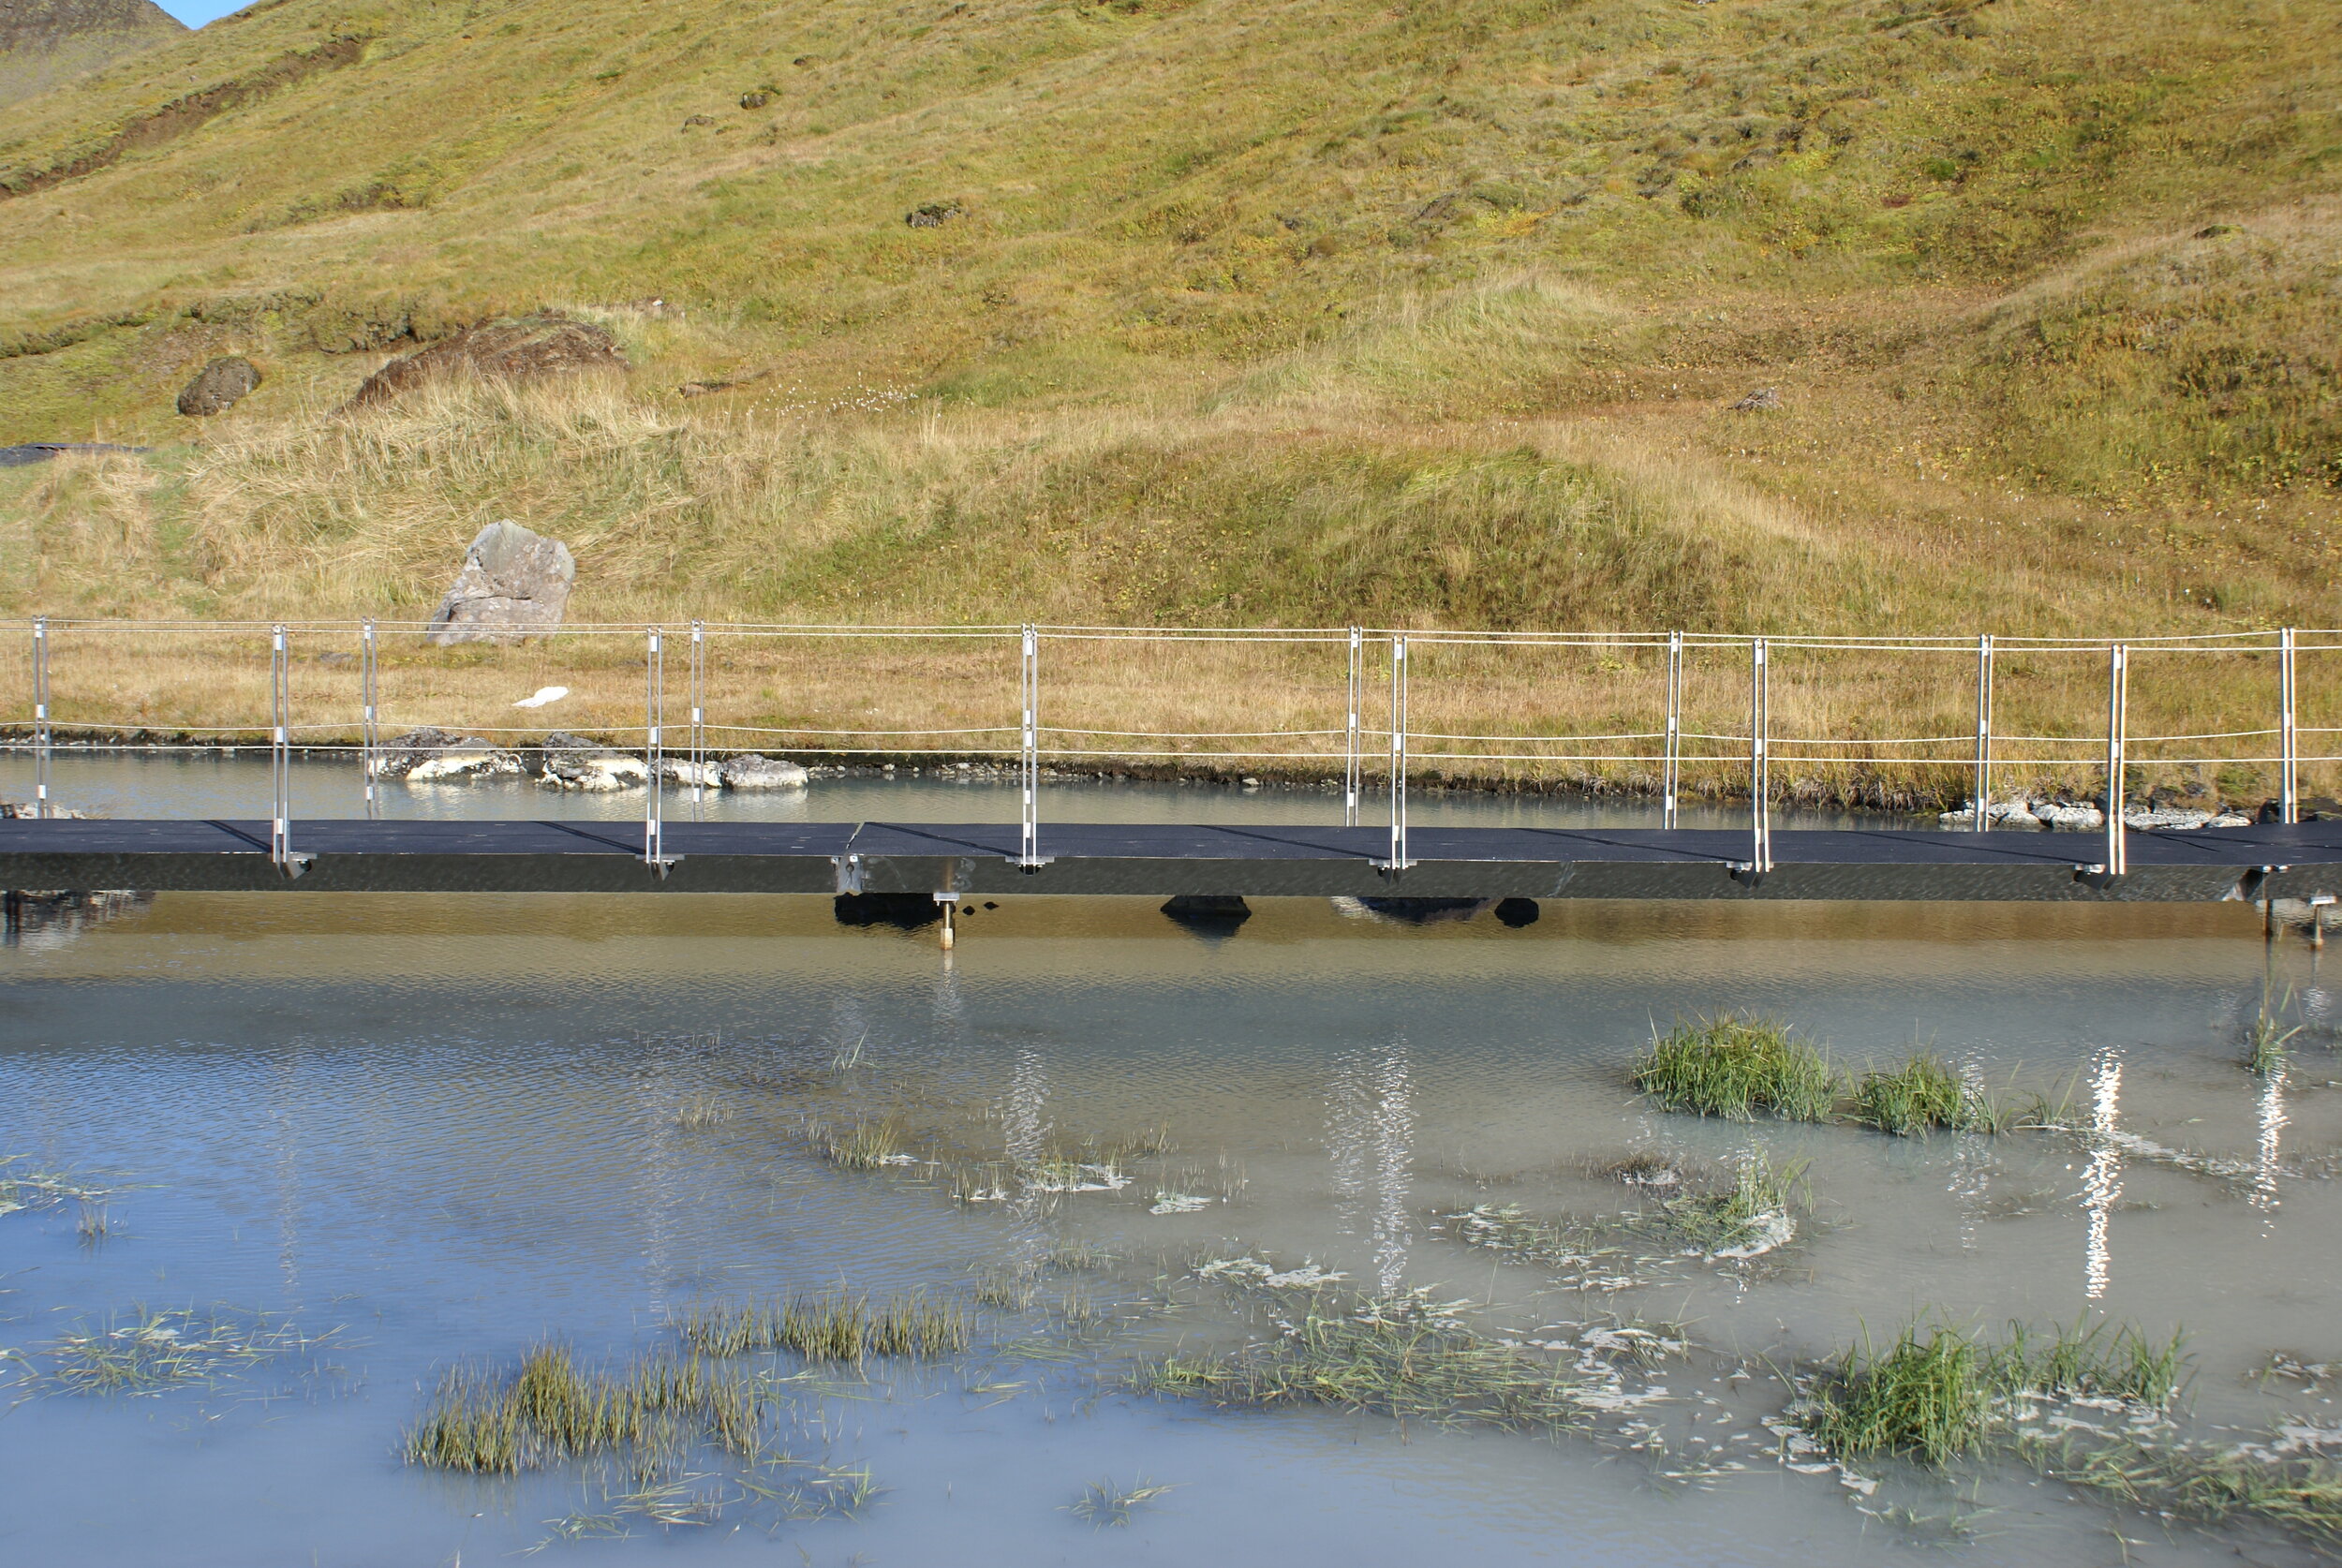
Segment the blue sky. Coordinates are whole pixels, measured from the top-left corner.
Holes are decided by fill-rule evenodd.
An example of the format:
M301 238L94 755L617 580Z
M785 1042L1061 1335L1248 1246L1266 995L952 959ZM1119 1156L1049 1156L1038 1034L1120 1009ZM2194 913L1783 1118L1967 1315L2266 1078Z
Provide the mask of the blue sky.
M240 8L249 0L156 0L161 8L189 26L198 27L210 21Z

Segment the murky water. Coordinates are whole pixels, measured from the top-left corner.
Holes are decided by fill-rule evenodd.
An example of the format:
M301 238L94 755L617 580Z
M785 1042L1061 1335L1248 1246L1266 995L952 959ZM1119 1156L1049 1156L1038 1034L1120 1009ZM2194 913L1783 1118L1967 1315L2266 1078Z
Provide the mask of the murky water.
M837 1285L956 1296L1013 1260L1042 1260L1030 1307L980 1307L973 1353L918 1371L793 1382L790 1357L763 1361L793 1459L867 1472L881 1491L852 1516L792 1517L744 1503L705 1527L624 1516L625 1538L551 1542L543 1561L871 1563L1382 1562L1761 1563L2310 1561L2309 1548L2258 1528L2155 1520L2004 1463L1965 1468L1948 1485L1882 1462L1855 1478L1787 1468L1763 1421L1791 1400L1775 1373L1928 1309L1981 1324L2094 1314L2190 1339L2189 1434L2232 1445L2284 1420L2333 1427L2327 1389L2251 1375L2279 1351L2308 1364L2342 1360L2342 1072L2333 973L2295 938L2268 948L2249 908L1558 905L1533 925L1377 924L1312 901L1265 901L1231 936L1198 936L1137 900L1010 900L968 917L948 961L928 934L840 927L824 899L288 895L177 895L32 929L0 959L0 1152L112 1188L95 1238L73 1202L0 1215L0 1376L19 1380L0 1432L0 1557L27 1563L483 1563L546 1542L559 1520L613 1515L609 1482L574 1464L515 1479L452 1479L401 1464L400 1439L451 1364L505 1362L547 1335L595 1359L674 1342L668 1317L692 1303ZM1194 1276L1199 1260L1250 1256L1344 1273L1344 1287L1386 1296L1420 1287L1618 1398L1591 1433L1555 1438L1408 1425L1314 1407L1237 1413L1124 1391L1128 1368L1172 1346L1229 1342L1241 1303ZM2084 1132L1899 1140L1848 1126L1729 1125L1653 1112L1623 1078L1653 1022L1728 1007L1777 1014L1857 1065L1926 1044L1988 1079L2070 1096ZM1791 1244L1751 1263L1627 1251L1589 1265L1527 1264L1462 1242L1460 1214L1493 1204L1538 1217L1616 1213L1636 1200L1598 1170L1637 1152L1724 1166L1759 1144L1776 1164L1807 1160L1812 1206ZM319 1343L151 1395L60 1392L47 1348L79 1325L213 1305L265 1315ZM820 1158L814 1128L886 1117L915 1146L996 1158L1167 1129L1169 1150L1125 1155L1129 1186L1022 1205L962 1204L926 1165L844 1171ZM1590 1328L1679 1324L1691 1348L1622 1374L1587 1350ZM2304 1028L2274 1079L2241 1066L2246 1030L2265 1003ZM1104 1530L1066 1511L1092 1481L1175 1488Z

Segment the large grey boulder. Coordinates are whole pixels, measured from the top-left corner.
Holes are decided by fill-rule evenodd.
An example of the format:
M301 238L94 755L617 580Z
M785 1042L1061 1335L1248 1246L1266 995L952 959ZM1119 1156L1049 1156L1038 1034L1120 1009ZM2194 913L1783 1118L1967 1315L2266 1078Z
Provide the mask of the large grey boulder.
M539 782L543 786L589 792L607 792L646 784L649 772L643 759L573 733L555 731L544 737Z
M807 770L799 764L783 760L770 759L758 754L742 754L726 759L718 769L722 787L733 790L803 789L809 779Z
M178 396L176 407L183 416L204 417L223 412L259 386L262 377L252 362L239 355L210 360Z
M564 544L540 536L514 522L504 520L484 527L471 543L454 583L433 615L427 640L438 646L479 642L508 643L559 629L575 570L573 559Z

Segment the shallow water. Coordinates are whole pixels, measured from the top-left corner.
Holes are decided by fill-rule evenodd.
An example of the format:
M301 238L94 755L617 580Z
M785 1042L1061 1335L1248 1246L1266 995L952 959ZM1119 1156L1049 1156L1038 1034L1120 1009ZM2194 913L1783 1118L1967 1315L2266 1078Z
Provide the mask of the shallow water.
M1966 1472L1955 1489L1881 1464L1875 1495L1780 1465L1756 1420L1787 1403L1778 1369L1933 1308L1961 1321L2112 1319L2191 1334L2191 1430L2233 1441L2290 1412L2332 1424L2323 1391L2246 1377L2275 1351L2342 1360L2342 1212L2330 1174L2342 1140L2341 1009L2320 957L2290 938L2270 950L2249 908L1548 905L1534 925L1377 924L1313 901L1265 901L1232 937L1198 937L1137 900L1011 900L967 917L949 960L926 935L838 926L825 899L166 895L108 919L37 931L0 955L0 1150L109 1183L109 1237L82 1242L73 1205L0 1217L0 1343L30 1358L79 1319L215 1302L339 1334L320 1351L156 1396L73 1396L24 1380L0 1432L10 1497L0 1554L24 1563L428 1563L499 1560L547 1539L550 1521L607 1505L576 1466L514 1481L456 1480L404 1467L397 1445L443 1368L560 1336L592 1359L671 1341L664 1316L690 1302L833 1285L965 1294L976 1270L1088 1240L1119 1260L1043 1281L1129 1308L1119 1327L1068 1337L1045 1314L986 1311L963 1362L831 1386L776 1383L798 1457L868 1467L882 1493L857 1517L631 1527L629 1539L553 1543L545 1560L1007 1564L1193 1561L1758 1563L2308 1561L2305 1549L2258 1531L2154 1521L1999 1466ZM1238 1413L1119 1391L1118 1369L1147 1351L1226 1338L1237 1319L1193 1262L1252 1253L1344 1272L1355 1286L1486 1301L1491 1332L1557 1342L1615 1319L1683 1324L1696 1348L1633 1383L1668 1390L1634 1414L1671 1445L1416 1427L1316 1409ZM1896 1140L1849 1127L1734 1126L1653 1113L1625 1087L1624 1067L1655 1021L1729 1006L1778 1014L1856 1064L1926 1043L1992 1081L2075 1093L2108 1135ZM1809 1167L1814 1209L1793 1245L1754 1265L1662 1260L1623 1290L1582 1289L1458 1243L1453 1214L1490 1202L1550 1215L1621 1209L1629 1199L1588 1169L1637 1151L1724 1161L1755 1144ZM1021 1208L959 1206L924 1167L854 1174L826 1165L803 1138L807 1117L896 1117L917 1136L994 1149L1167 1128L1176 1151L1134 1161L1132 1186ZM2243 1032L2267 998L2305 1028L2275 1087L2239 1066ZM1090 1481L1177 1488L1104 1531L1065 1512ZM1950 1542L1878 1516L1889 1502L1971 1523ZM1734 1470L1674 1481L1707 1433ZM1211 1197L1200 1213L1150 1214L1163 1186Z
M738 791L666 789L660 805L667 820L1015 822L1020 820L1019 790L1007 777L947 768L889 778L869 771L817 777L806 790ZM266 818L273 808L266 752L168 748L142 754L87 753L67 748L52 754L52 798L60 806L113 818ZM378 783L371 806L354 756L297 756L293 765L293 819L566 818L642 821L646 807L641 789L590 794L548 788L520 777ZM1270 783L1253 788L1200 780L1187 783L1069 777L1045 780L1040 803L1043 821L1166 821L1280 825L1342 822L1341 795L1330 788ZM1656 826L1657 804L1642 798L1515 794L1440 790L1417 785L1410 792L1408 819L1416 825ZM32 799L35 775L32 757L22 747L0 753L0 799ZM1741 827L1748 822L1747 807L1685 803L1680 821L1686 827ZM1784 826L1829 826L1859 820L1850 811L1775 809L1773 821ZM1377 789L1363 798L1360 821L1370 826L1388 821L1388 796ZM1934 820L1867 814L1860 821L1935 827Z

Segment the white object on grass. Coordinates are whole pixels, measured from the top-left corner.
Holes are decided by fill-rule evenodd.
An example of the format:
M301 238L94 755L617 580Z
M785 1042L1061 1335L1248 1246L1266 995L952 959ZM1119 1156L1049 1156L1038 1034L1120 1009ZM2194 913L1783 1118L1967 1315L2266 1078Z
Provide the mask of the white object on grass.
M517 708L536 709L565 698L569 693L569 688L558 686L548 686L541 688L532 696L515 702L512 705Z

